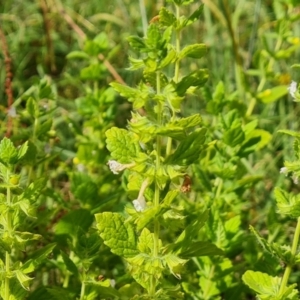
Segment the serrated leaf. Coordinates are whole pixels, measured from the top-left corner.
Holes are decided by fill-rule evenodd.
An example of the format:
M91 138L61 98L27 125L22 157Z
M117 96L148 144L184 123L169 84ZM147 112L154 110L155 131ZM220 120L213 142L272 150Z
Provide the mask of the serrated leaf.
M163 6L160 10L159 15L159 23L164 26L171 26L176 22L176 18L174 14L166 8L164 7Z
M277 260L288 264L292 258L291 251L290 247L283 245L278 245L278 244L274 242L270 243L260 236L256 230L251 226L249 226L250 231L254 234L257 240L262 247L264 251L268 252L271 256L277 259Z
M143 253L151 254L154 248L154 235L146 228L144 228L141 233L138 240L138 244L137 247L140 252Z
M179 126L185 128L190 128L201 124L202 123L202 119L200 115L198 114L196 114L191 116L183 118L173 121L172 121L169 123L175 126Z
M134 229L130 223L126 223L124 217L117 213L107 212L99 213L95 215L98 230L99 230L101 238L103 239L105 244L110 248L112 252L120 256L126 257L130 257L135 255L138 253L137 249L136 238Z
M278 295L278 292L280 288L281 278L277 277L273 277L265 273L260 272L256 272L248 270L243 274L242 279L246 285L247 285L253 290L260 295L265 296L265 295L274 296L274 297Z
M207 52L207 46L204 44L192 44L194 45L189 45L183 48L179 54L179 59L184 59L182 58L188 57L198 59L202 58Z
M151 207L142 212L140 216L137 220L136 222L138 231L144 228L145 227L159 215L166 211L161 206L157 207Z
M200 69L196 71L195 71L184 77L183 77L177 85L176 90L179 96L184 96L189 87L200 87L204 85L208 78L208 71L205 69Z
M130 163L133 159L137 157L140 151L139 143L133 139L133 134L125 129L121 129L116 127L112 127L111 129L107 130L105 134L107 138L106 141L108 150L111 152L111 156L115 159L120 163Z
M133 103L134 108L137 109L142 107L145 105L146 101L149 97L149 91L147 86L142 84L138 86L140 87L136 89L114 82L109 84L122 96L128 99L128 101Z
M258 94L257 96L259 100L266 104L274 102L278 100L284 96L288 93L287 87L284 85L280 86L277 86L271 89L268 89Z
M292 217L297 218L300 216L300 195L296 195L290 194L286 192L278 187L276 187L274 192L277 205L278 209L281 214L288 215Z
M12 165L17 163L18 159L18 153L16 149L10 139L9 139L5 137L1 140L0 145L0 163L2 163L7 166L8 165Z
M166 160L166 164L174 164L184 166L189 165L196 161L199 157L201 150L202 150L205 139L206 132L206 128L200 128L202 129L197 129L192 133L185 138L179 145L173 154L170 155Z

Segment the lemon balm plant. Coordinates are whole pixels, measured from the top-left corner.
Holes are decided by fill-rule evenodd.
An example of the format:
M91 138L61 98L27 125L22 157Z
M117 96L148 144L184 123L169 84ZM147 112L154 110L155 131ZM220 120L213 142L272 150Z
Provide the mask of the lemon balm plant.
M54 248L56 244L50 244L34 252L32 246L42 239L41 234L35 234L31 226L34 222L27 221L36 219L36 202L42 190L45 187L46 181L43 177L36 180L28 185L24 184L24 180L21 175L17 173L17 168L24 158L28 149L28 143L24 143L21 147L16 148L8 138L4 138L0 143L0 201L1 211L0 222L1 226L0 233L1 240L0 247L0 260L1 280L0 291L1 299L7 300L12 299L24 299L28 293L32 278L31 274L36 268L40 264L44 261Z
M198 235L208 216L207 211L202 211L183 229L185 212L175 199L181 198L181 193L188 192L190 185L187 169L198 159L201 152L206 146L205 142L206 128L202 127L201 115L197 114L186 117L180 117L181 107L187 95L203 85L208 77L207 70L202 69L186 74L180 74L181 61L187 58L200 59L206 54L205 44L181 45L181 33L199 18L203 9L202 5L189 16L180 15L181 8L193 2L189 0L172 0L176 13L164 7L160 11L158 16L152 19L144 38L133 36L128 38L131 47L141 55L137 58L130 57L131 70L143 69L143 79L135 89L118 83L112 83L113 88L131 102L134 110L126 130L114 127L106 131L107 147L111 153L111 160L107 163L114 175L124 171L124 180L127 184L127 192L133 203L127 205L124 213L104 212L95 215L98 229L101 237L112 252L124 258L130 273L137 283L144 289L144 293L133 282L130 289L122 288L122 295L126 292L128 297L134 297L137 293L144 294L143 299L179 299L183 297L178 284L174 284L174 278L180 279L185 264L192 256L219 255L223 252L208 241L199 242Z
M274 193L278 212L283 216L296 220L296 225L291 245L274 242L261 236L251 225L250 230L255 236L267 255L271 256L273 265L278 265L282 266L283 272L283 276L276 276L259 271L247 270L243 276L243 280L256 294L258 299L299 299L299 291L295 282L292 271L300 261L299 245L300 229L300 199L299 194L290 193L276 186ZM290 130L279 130L279 132L287 134L295 138L293 147L296 160L290 161L285 161L280 173L291 176L294 184L299 184L300 168L300 134ZM291 95L296 102L300 102L299 84L293 81L288 89ZM289 283L292 278L292 284Z

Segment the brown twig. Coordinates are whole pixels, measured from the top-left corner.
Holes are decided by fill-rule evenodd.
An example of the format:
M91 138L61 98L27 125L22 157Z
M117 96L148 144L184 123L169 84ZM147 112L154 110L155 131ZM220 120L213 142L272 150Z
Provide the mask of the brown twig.
M67 13L63 7L60 7L59 10L60 13L65 20L70 26L77 34L82 40L86 39L86 35L83 30L79 27ZM126 85L125 81L122 78L108 60L107 61L103 54L99 54L98 57L103 63L115 80L121 84Z
M53 42L51 38L51 23L48 16L49 10L47 4L45 0L40 0L40 6L42 13L44 24L44 28L46 36L47 54L46 59L46 63L50 69L51 73L55 73L57 69L56 67L55 60Z
M8 137L12 136L11 135L12 129L12 117L9 112L13 103L13 99L12 82L13 76L11 64L11 60L7 43L6 38L4 33L1 29L1 26L0 29L0 45L2 45L2 50L4 58L6 76L5 79L5 92L7 96L7 113L8 111L7 127L5 136Z

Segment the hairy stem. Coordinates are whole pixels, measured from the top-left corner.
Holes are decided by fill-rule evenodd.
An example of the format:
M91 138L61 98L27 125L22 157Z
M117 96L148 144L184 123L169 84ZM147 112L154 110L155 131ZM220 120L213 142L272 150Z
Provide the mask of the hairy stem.
M293 239L292 247L291 252L291 257L290 261L291 261L287 266L284 273L281 283L280 289L279 291L279 295L282 295L288 283L288 280L292 270L292 268L294 264L294 260L297 250L299 240L300 232L300 216L297 221L297 224L295 232Z

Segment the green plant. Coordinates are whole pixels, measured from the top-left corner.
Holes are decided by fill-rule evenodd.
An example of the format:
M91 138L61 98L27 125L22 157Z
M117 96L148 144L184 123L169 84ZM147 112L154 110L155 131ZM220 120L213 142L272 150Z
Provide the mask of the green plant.
M199 114L180 118L181 105L187 94L192 93L206 82L208 75L206 69L200 69L184 76L180 74L180 62L186 58L200 59L206 52L206 46L202 44L194 44L183 47L180 43L182 31L197 20L201 14L203 6L198 7L188 18L180 14L180 8L192 1L173 1L175 14L163 6L158 16L153 19L147 31L147 36L143 38L132 36L128 38L130 45L141 54L141 58L130 57L131 70L143 69L143 79L136 89L116 83L111 84L119 93L133 103L134 111L127 130L114 127L106 132L108 148L113 159L108 162L110 168L115 175L124 170L128 193L134 206L126 205L126 214L107 212L95 214L98 229L101 237L112 252L123 257L127 263L130 274L146 291L143 299L183 298L179 286L173 287L173 279L167 275L171 274L180 279L184 264L192 257L207 255L221 255L222 251L207 241L199 241L198 232L207 220L208 212L204 211L199 215L194 217L184 228L185 213L175 199L190 189L189 177L187 173L188 167L198 160L201 151L208 146L205 142L206 128L200 127L202 120ZM135 298L133 293L126 289L129 297ZM172 65L175 73L170 73ZM174 45L170 42L175 39Z
M278 212L282 215L297 220L297 223L293 237L292 245L283 244L283 245L269 240L263 237L250 225L250 229L257 239L263 248L265 254L271 256L273 265L280 264L284 270L282 277L274 276L268 274L264 272L247 270L243 276L243 280L250 288L256 292L258 299L299 299L299 291L297 287L297 283L289 284L289 280L292 275L292 271L299 261L300 258L298 248L300 232L300 218L299 207L300 199L298 194L290 193L278 187L274 190ZM294 143L294 152L296 160L284 162L284 167L281 168L280 173L287 175L291 173L294 183L298 184L300 173L300 134L290 130L279 130L279 132L287 134L295 138ZM289 88L289 92L296 102L300 101L298 84L293 81Z
M1 228L0 232L1 238L1 257L0 261L1 265L1 285L0 292L2 299L6 300L11 299L20 299L25 297L28 292L31 280L30 274L35 270L40 263L44 261L54 248L56 244L49 244L44 247L34 252L34 244L43 237L39 234L35 234L33 230L34 224L33 220L36 219L36 203L41 191L45 186L46 180L41 178L27 185L22 175L17 173L17 168L24 158L28 149L27 142L17 149L9 139L5 138L0 142L0 170L1 188L0 192L1 220L0 218Z

